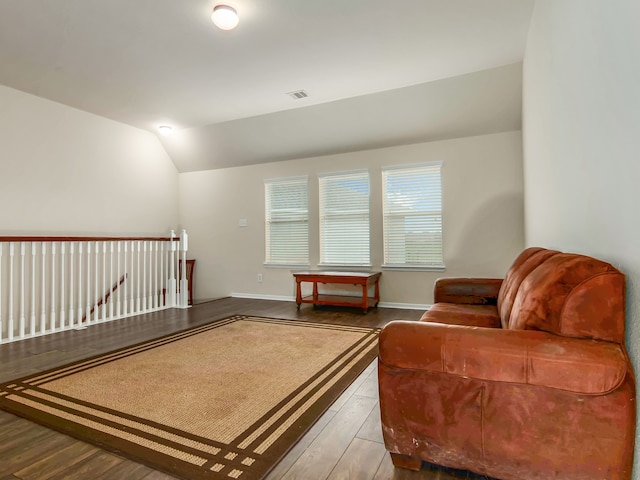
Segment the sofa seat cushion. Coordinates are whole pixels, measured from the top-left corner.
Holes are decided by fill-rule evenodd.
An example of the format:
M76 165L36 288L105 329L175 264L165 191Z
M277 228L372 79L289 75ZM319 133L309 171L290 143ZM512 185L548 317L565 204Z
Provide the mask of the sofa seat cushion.
M501 323L497 307L493 305L475 305L446 303L442 302L434 304L422 317L420 321L433 322L454 325L464 325L491 328L499 328Z

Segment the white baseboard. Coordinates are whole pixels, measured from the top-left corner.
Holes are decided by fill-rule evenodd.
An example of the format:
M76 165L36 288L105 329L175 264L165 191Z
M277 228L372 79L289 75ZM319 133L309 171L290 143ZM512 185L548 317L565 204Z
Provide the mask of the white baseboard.
M293 296L269 295L244 293L231 293L230 296L234 298L238 298L262 300L271 300L282 301L295 302L295 297ZM423 310L425 311L429 309L431 305L427 304L413 304L389 302L381 302L377 305L381 308L391 308L413 310Z
M411 310L422 310L426 311L432 306L428 304L410 304L404 303L384 302L380 302L378 306L382 308L410 309Z
M256 299L259 300L267 300L286 301L295 302L295 297L293 296L268 295L261 294L231 293L230 296L234 298Z

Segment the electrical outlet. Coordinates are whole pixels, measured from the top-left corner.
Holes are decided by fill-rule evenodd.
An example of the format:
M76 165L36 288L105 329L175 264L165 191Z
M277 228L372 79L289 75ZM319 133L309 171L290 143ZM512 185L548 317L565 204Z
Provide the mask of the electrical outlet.
M258 283L262 283L263 279L263 275L264 274L260 273L258 275Z

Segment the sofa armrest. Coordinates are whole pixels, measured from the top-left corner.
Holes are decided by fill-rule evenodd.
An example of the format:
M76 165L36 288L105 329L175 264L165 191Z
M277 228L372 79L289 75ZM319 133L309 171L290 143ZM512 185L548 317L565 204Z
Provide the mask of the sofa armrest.
M401 370L420 370L460 376L484 381L518 383L548 387L580 394L602 394L615 390L624 380L629 365L627 355L620 344L602 341L562 337L542 331L489 329L457 325L403 321L395 321L388 324L381 333L379 341L379 361L389 368Z
M503 279L473 278L441 278L436 280L434 290L434 302L437 303L441 302L463 304L490 305L496 305L498 295Z

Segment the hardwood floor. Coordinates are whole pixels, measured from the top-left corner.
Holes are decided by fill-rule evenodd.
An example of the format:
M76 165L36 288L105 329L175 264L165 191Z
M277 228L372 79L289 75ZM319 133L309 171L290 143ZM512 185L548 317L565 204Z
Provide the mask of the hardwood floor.
M196 305L187 310L169 310L92 326L84 330L74 330L0 346L0 381L6 381L37 372L235 314L246 314L288 319L303 319L325 323L347 323L380 327L395 319L417 320L423 312L419 311L377 308L364 315L360 311L327 307L315 309L304 304L299 312L293 302L226 298ZM271 472L266 479L335 480L344 479L381 480L443 480L468 477L465 473L447 473L426 468L417 473L394 468L382 440L378 407L376 362L369 366ZM0 480L90 479L131 479L160 480L175 478L0 410Z

